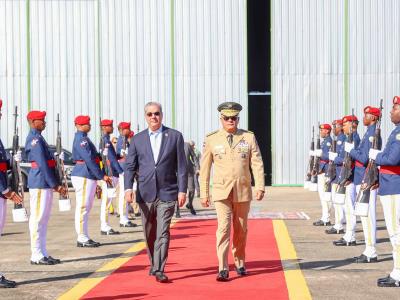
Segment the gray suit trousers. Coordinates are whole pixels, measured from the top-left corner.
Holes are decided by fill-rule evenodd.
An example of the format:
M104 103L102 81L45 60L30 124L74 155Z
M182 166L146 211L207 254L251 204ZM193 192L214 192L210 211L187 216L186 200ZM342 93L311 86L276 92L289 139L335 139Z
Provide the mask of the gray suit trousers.
M165 265L168 257L168 253L170 238L170 225L173 214L174 214L176 201L164 202L157 198L154 202L140 202L138 203L142 212L142 221L144 234L147 246L147 251L151 266L150 270L154 272L164 272Z

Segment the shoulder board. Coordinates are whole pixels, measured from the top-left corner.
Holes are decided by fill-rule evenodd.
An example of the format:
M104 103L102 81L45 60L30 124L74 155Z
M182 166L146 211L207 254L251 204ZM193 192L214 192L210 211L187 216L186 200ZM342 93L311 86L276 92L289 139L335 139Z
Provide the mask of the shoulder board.
M213 135L219 131L220 130L215 130L217 131L214 131L210 133L209 132L206 136L208 137L212 135Z

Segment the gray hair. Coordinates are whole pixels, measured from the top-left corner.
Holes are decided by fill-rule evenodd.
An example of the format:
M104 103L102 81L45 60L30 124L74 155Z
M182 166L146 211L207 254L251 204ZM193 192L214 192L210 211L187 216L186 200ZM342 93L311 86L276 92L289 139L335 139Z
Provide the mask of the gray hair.
M157 106L162 114L162 106L159 102L155 102L151 101L147 103L146 103L144 107L145 114L147 112L147 108L151 106Z

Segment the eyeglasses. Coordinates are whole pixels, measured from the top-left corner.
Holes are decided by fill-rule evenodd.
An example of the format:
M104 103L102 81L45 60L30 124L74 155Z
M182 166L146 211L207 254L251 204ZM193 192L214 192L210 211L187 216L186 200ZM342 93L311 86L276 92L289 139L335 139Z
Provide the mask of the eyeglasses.
M226 116L222 116L222 117L224 121L228 121L229 119L233 121L237 121L238 117L236 116L229 116L231 117Z
M152 113L153 112L149 112L145 114L149 117L152 117L153 115L156 116L160 116L161 113L160 112L156 112Z

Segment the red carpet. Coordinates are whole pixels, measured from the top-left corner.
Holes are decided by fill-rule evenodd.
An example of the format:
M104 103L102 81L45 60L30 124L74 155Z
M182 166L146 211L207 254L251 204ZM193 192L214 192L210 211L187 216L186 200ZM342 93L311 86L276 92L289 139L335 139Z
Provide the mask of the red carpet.
M239 278L231 266L230 281L225 283L216 281L217 267L217 261L215 243L216 220L204 220L194 221L182 221L174 225L171 231L172 237L166 271L171 283L163 284L157 283L154 277L148 275L148 258L145 250L135 256L92 289L82 299L92 300L97 299L107 300L114 299L187 299L191 300L200 299L243 299L247 300L262 299L289 299L278 250L275 239L271 220L250 220L247 250L246 266L249 272L249 276ZM230 263L234 259L230 255Z

